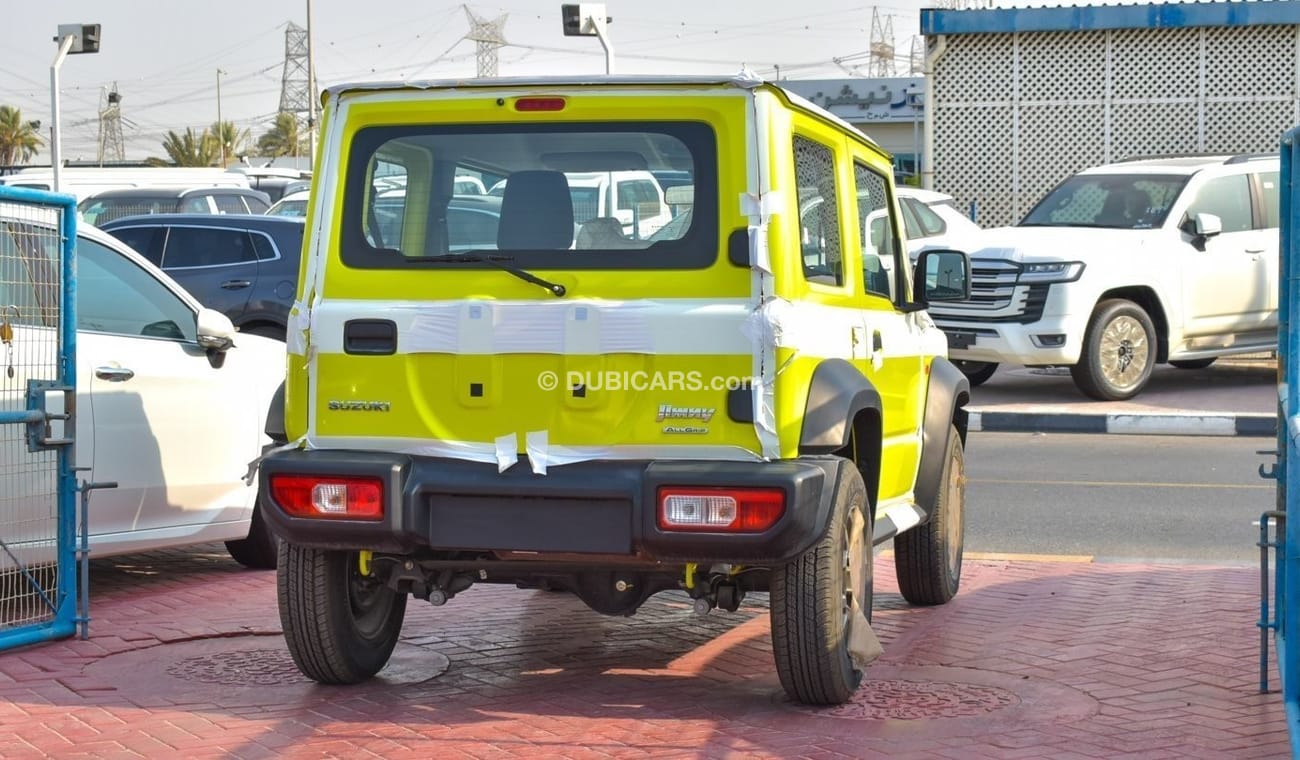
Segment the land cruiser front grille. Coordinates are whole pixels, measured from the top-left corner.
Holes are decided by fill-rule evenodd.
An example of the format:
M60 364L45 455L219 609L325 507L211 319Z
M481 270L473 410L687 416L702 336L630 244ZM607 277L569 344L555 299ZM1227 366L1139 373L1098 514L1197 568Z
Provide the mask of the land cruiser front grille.
M970 300L965 302L937 304L930 309L938 322L945 316L971 322L1030 323L1038 321L1042 315L1050 288L1050 284L1018 284L1021 268L1017 263L996 259L972 259L972 287Z

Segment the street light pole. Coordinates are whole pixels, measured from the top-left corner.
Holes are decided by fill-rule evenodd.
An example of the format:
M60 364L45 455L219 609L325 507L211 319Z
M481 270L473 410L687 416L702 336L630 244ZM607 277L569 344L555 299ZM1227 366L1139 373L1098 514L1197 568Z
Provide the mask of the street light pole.
M314 69L314 47L312 41L312 19L311 0L306 0L307 16L307 57L308 91L309 100L308 111L309 167L314 168L316 133L315 127L317 99Z
M223 69L217 67L216 74L216 90L217 112L216 136L220 146L220 166L225 169L226 163L226 145L224 139L224 125L222 120L221 97L221 76L226 73Z
M74 34L67 34L58 39L59 47L50 70L51 94L51 113L52 117L51 138L52 191L60 192L62 163L61 150L59 80L59 71L76 38Z
M51 150L52 188L54 192L60 192L62 162L61 147L59 76L60 68L68 54L97 53L100 45L100 24L60 24L54 40L59 46L50 70L51 96Z

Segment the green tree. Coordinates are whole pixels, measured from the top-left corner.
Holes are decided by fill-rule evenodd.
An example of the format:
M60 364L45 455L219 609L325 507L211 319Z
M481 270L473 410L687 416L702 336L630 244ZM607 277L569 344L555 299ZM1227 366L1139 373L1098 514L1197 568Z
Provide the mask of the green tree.
M223 143L225 147L224 155L228 164L240 155L246 153L251 136L249 129L239 130L232 121L222 121L213 123L209 130L212 137L216 142L216 152L219 162L221 155L221 147Z
M273 127L258 139L257 146L261 156L274 158L280 156L299 155L302 151L302 136L297 118L293 113L280 112L276 117Z
M209 130L205 129L197 135L192 128L187 128L183 134L169 130L162 144L163 148L169 159L150 158L148 162L155 165L164 165L191 167L202 167L215 166L219 160L219 145Z
M10 166L26 162L35 156L44 143L39 133L39 123L24 120L19 109L9 106L0 106L0 166Z

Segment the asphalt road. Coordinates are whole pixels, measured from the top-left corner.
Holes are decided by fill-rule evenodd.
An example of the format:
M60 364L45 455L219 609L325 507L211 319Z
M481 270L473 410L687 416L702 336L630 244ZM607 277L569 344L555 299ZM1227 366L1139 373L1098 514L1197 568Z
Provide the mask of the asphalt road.
M1275 460L1256 451L1274 446L1270 438L997 433L972 433L967 449L967 496L966 551L984 553L1090 555L1098 561L1159 560L1259 563L1258 528L1251 524L1275 505L1275 481L1260 478L1258 466Z

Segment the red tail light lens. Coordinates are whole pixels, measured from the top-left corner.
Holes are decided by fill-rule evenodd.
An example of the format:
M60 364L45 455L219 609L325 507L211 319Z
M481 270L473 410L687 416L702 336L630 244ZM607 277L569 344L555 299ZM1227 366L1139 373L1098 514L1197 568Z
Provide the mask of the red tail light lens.
M749 533L763 532L777 523L785 512L785 492L778 488L753 489L664 487L659 489L657 514L659 528L668 531L691 531Z
M515 107L517 111L524 112L553 112L565 110L566 102L564 98L554 97L524 97L515 101Z
M289 514L296 517L313 518L333 518L371 520L383 519L383 481L378 478L365 478L305 475L272 475L270 479L270 492L275 502Z

